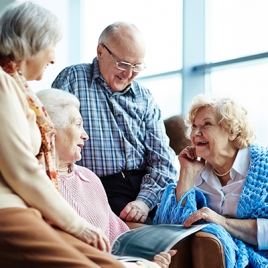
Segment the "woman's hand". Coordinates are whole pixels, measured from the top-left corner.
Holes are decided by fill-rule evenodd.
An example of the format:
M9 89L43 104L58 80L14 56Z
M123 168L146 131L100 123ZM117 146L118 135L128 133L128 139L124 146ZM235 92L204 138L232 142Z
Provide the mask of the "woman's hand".
M205 160L197 156L195 147L193 146L188 146L183 150L181 151L178 157L180 163L180 167L183 168L190 168L194 170L196 174L202 169L205 163Z
M109 252L109 254L111 250L109 241L107 237L100 228L98 228L89 223L88 222L85 228L82 233L78 236L79 239L94 247L100 249L98 250Z
M224 227L226 218L220 215L214 211L207 207L203 207L189 216L187 220L184 222L184 226L187 227L189 227L194 223L199 220L205 220L203 221L214 223L220 225Z
M195 222L202 219L207 222L214 223L221 226L228 232L233 236L245 242L256 246L258 245L257 238L257 219L240 219L226 218L207 207L203 207L189 216L187 220L183 223L185 227L189 227Z
M178 157L179 158L180 166L180 173L178 183L176 189L176 195L177 201L179 201L182 195L194 187L194 183L197 175L199 171L203 168L205 164L205 160L200 158L200 160L196 154L196 150L194 146L188 146L183 150L182 150Z
M165 268L169 267L169 265L171 261L171 257L175 255L177 252L177 250L171 250L167 252L160 252L159 254L155 255L154 259L153 261L158 264L161 268Z

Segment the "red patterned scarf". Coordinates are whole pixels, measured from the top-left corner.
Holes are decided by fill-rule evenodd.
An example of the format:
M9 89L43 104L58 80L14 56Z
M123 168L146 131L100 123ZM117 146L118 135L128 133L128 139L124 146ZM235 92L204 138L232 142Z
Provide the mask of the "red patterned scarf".
M39 154L36 156L40 162L45 163L46 169L47 174L52 181L58 190L57 178L57 174L55 166L55 130L53 124L44 107L41 102L33 91L29 87L26 80L22 74L18 69L16 63L11 60L7 57L0 56L0 65L6 73L13 77L16 82L23 92L28 100L29 106L36 114L36 122L39 128L41 134L42 142Z

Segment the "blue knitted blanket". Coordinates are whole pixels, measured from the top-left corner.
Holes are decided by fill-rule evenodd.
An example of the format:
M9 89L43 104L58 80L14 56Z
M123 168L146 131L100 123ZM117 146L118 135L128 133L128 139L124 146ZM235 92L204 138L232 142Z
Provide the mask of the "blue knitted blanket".
M237 219L247 219L268 218L268 148L256 145L252 145L250 148L250 165L248 173L245 180L245 184L238 204L237 213ZM217 236L221 241L223 245L225 253L226 267L229 268L242 268L247 266L259 268L268 267L268 250L260 250L255 246L250 245L238 239L233 237L222 227L215 224L211 223L201 230ZM179 224L183 224L188 217L194 212L207 205L206 199L202 192L195 188L192 189L183 195L179 202L177 204L175 193L176 184L169 184L164 193L160 204L157 210L154 220L154 224L164 223Z

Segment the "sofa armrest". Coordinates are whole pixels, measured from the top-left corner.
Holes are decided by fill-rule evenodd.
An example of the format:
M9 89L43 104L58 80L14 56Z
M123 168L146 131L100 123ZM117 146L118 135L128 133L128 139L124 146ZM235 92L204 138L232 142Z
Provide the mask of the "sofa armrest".
M193 268L208 268L206 267L215 268L226 268L224 250L221 242L215 235L208 233L200 231L196 233L192 235L191 249L192 255Z
M171 258L171 262L169 268L192 268L192 262L191 247L192 235L187 237L186 237L178 242L176 245L171 248L177 250L177 253Z
M190 236L185 238L176 244L173 248L178 250L177 254L173 258L172 256L172 261L169 268L209 268L226 268L224 250L221 242L215 235L200 231Z

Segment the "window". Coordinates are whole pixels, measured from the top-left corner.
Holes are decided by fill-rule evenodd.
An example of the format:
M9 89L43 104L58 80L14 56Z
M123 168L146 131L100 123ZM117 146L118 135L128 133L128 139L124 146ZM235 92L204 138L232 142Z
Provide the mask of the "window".
M220 95L229 96L236 100L246 108L255 126L257 137L257 142L268 147L268 125L266 128L266 118L268 115L268 107L267 103L268 93L268 60L267 56L268 44L267 34L268 28L268 4L267 0L253 1L248 0L238 1L227 0L223 1L208 1L206 27L207 31L206 48L206 57L207 61L216 64L222 61L230 60L229 64L219 64L219 67L205 68L208 80L207 91L214 94ZM245 61L240 57L246 57L251 56L253 60ZM258 55L260 59L255 59ZM232 63L233 60L238 63Z
M265 52L268 50L268 40L267 36L268 26L268 4L267 0L260 0L256 1L248 0L237 0L235 1L231 0L217 1L211 0L207 2L207 19L206 23L207 39L207 57L210 62L215 62Z

